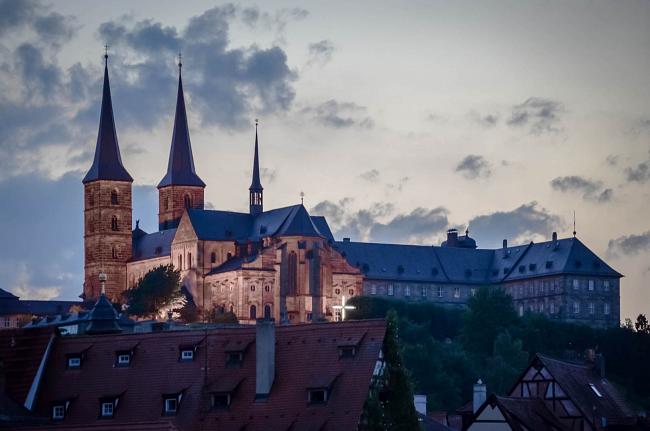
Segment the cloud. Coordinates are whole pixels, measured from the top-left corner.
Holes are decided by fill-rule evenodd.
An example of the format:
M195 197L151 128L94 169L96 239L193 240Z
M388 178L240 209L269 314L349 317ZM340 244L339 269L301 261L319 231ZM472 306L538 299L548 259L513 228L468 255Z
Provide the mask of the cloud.
M277 173L276 169L266 168L261 168L260 175L261 173L262 180L266 183L270 184L274 182L276 178L277 174Z
M455 171L462 174L466 179L486 178L490 176L492 172L489 162L482 156L478 155L469 155L459 162L455 169Z
M359 175L360 177L361 178L367 181L372 183L376 183L379 179L379 175L380 175L379 171L376 169L372 169L370 170L365 172Z
M647 161L643 161L634 167L629 167L625 169L626 178L628 182L637 182L643 184L650 181L650 156Z
M609 202L613 196L613 190L609 188L603 188L602 182L588 179L578 176L564 176L553 179L550 184L553 189L563 192L576 192L582 194L583 199L587 200L596 201L602 203Z
M41 1L31 0L18 1L8 0L0 0L0 35L26 29L38 35L44 44L53 45L58 45L63 42L68 40L74 35L77 30L74 17L69 16L65 16L55 12L50 12L51 7L44 5Z
M331 41L327 40L321 40L321 41L309 44L308 49L308 59L307 64L310 65L315 65L315 64L323 66L330 61L335 50L334 46Z
M560 121L560 115L565 112L564 106L559 102L548 99L535 97L531 97L521 104L513 106L511 116L507 121L507 125L518 128L528 128L530 133L536 135L551 132L558 132L559 129L557 125Z
M377 202L366 208L355 210L350 208L352 198L346 198L337 202L323 201L316 205L311 211L314 215L322 215L326 217L337 238L348 237L361 241L366 241L400 243L432 243L448 225L448 211L442 207L430 209L424 208L417 208L408 213L393 215L395 209L392 204L385 202Z
M620 156L619 155L615 155L611 154L613 155L608 155L605 160L605 163L609 166L614 167L618 165L619 160Z
M300 111L304 114L310 116L316 121L325 126L338 129L355 127L364 128L372 128L374 125L373 119L366 115L367 108L352 102L339 102L333 99L331 99L316 106L305 107Z
M471 121L475 122L477 124L486 128L490 128L496 126L499 121L499 114L490 114L482 115L475 111L471 111L468 115Z
M386 184L386 188L389 190L396 190L397 192L401 192L406 184L410 181L410 177L406 176L399 178L399 180L394 184L390 183Z
M550 233L564 226L562 219L558 216L550 213L545 209L539 207L537 202L533 201L522 205L512 211L499 211L489 214L476 216L468 222L475 237L482 247L497 247L501 245L501 239L506 238L518 243L529 241L537 237L550 237Z
M629 256L636 255L650 251L650 231L647 231L640 234L633 234L616 238L609 241L607 251L608 255L615 257L621 254Z

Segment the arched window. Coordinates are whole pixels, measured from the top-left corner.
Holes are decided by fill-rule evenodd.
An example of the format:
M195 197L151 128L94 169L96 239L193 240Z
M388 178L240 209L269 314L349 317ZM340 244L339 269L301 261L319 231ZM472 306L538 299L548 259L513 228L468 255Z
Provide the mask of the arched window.
M264 308L264 318L266 319L270 319L272 316L272 308L270 304L266 304Z
M187 195L184 195L184 208L189 209L191 208L191 198L189 194L185 194Z
M270 292L270 287L269 285L265 285L264 289L265 291L266 292Z
M118 200L118 194L117 190L113 190L112 192L111 190L111 204L114 205L118 205L119 201Z
M256 287L255 285L251 285L250 288L250 289L253 293L254 291L255 293Z
M188 269L191 269L192 267L192 257L191 253L188 253L187 256L187 265Z
M297 257L296 253L292 251L288 257L288 295L297 295L297 272L298 266L297 261Z
M181 270L183 269L182 260L182 254L179 254L178 257L178 269Z
M216 263L216 254L217 253L213 252L211 254L211 263Z
M251 305L250 308L250 319L252 320L256 319L256 307L255 305Z
M113 259L117 259L118 258L117 253L116 247L112 247L112 257Z
M234 313L234 306L231 304L229 308L230 313Z
M118 221L117 216L112 216L111 223L111 228L113 231L117 231L119 230L118 225Z
M232 258L232 254L231 253L227 253L227 260L230 260Z

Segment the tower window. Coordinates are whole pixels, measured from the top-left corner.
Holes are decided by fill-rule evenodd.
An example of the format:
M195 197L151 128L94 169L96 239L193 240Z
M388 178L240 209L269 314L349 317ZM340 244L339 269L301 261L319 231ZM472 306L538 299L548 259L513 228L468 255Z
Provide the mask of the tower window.
M189 209L193 206L192 205L191 198L189 194L185 194L187 195L184 195L184 208Z
M216 263L216 254L217 253L213 252L211 254L211 263Z
M118 198L118 194L116 190L113 190L111 193L111 204L114 205L118 205L119 203Z
M111 230L116 231L120 230L119 229L117 216L112 216L111 223Z
M298 268L297 261L297 254L293 251L289 254L288 261L288 295L297 295L297 272Z
M117 259L118 257L116 247L112 247L112 257L113 259Z
M192 255L193 254L189 253L187 255L187 263L188 269L191 269L192 267Z
M264 308L264 318L269 319L271 318L272 314L272 310L271 305L267 304Z
M252 320L256 319L257 316L256 307L255 305L251 305L250 308L250 319Z

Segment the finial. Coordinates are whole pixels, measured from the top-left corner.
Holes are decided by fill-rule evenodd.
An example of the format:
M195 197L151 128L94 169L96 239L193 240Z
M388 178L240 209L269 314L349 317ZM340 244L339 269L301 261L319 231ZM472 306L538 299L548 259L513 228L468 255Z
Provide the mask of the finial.
M465 233L468 238L469 235L469 226L467 226Z
M104 56L105 62L105 66L107 66L108 53L109 45L107 44L104 45L105 51Z
M576 237L576 214L574 209L573 216L573 236Z
M301 201L301 205L304 204L304 197L305 195L303 191L301 191L300 194Z
M107 275L103 272L100 272L100 273L98 277L100 282L101 288L101 292L99 292L103 295L105 295L105 284L107 279Z
M256 118L255 120L255 124L256 130L256 132L258 127L259 121L260 120Z
M140 228L139 227L139 223L140 221L138 218L136 221L136 229Z

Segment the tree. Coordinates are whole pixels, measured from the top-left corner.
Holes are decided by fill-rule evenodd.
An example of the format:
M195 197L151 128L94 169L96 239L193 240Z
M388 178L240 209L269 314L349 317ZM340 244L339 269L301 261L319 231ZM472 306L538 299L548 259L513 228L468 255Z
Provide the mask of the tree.
M500 395L504 394L512 385L513 383L526 366L528 362L528 353L522 350L522 341L517 339L513 339L509 332L506 331L498 335L494 343L493 356L487 359L484 378L490 391Z
M639 314L636 321L634 325L637 332L646 334L650 334L650 327L648 323L648 321L645 315L643 314Z
M493 345L497 335L518 323L518 317L512 304L512 299L503 289L494 287L484 286L477 291L476 295L470 298L468 302L468 309L463 317L462 339L467 350L483 357L489 356L493 349Z
M123 293L128 307L126 312L130 315L155 317L167 309L179 304L178 303L183 297L180 288L180 271L174 270L173 265L166 265L157 267L147 273L141 278L133 289L128 290Z

